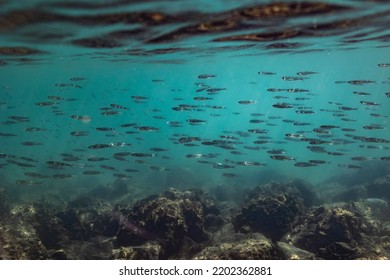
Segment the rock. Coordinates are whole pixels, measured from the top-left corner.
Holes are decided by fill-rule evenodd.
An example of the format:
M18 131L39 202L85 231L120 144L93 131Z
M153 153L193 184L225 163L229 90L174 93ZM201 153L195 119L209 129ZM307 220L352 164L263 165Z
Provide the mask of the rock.
M271 241L261 234L257 233L247 235L241 234L237 234L228 239L213 246L206 247L193 258L197 260L270 260L281 259L282 253L278 249Z
M300 249L290 244L283 242L277 242L277 245L283 253L284 253L285 257L284 259L293 260L309 260L316 259L314 254L305 250Z
M302 214L304 209L303 200L299 195L300 193L290 186L276 183L271 183L271 184L255 189L249 192L246 201L242 207L239 214L234 218L233 223L236 230L237 231L245 233L250 232L259 232L270 238L274 241L278 240L286 233L290 230L297 217Z
M0 259L25 260L34 259L45 259L48 257L46 248L40 239L38 234L33 225L35 212L36 210L32 205L28 204L23 206L17 206L11 209L6 219L4 219L0 225Z
M351 203L342 207L321 207L308 211L295 226L293 230L284 237L283 241L290 244L313 253L319 258L330 259L355 259L362 255L368 250L365 249L375 243L373 237L378 235L380 231L379 222L371 217L368 208L361 204L355 203Z
M117 213L121 228L117 235L117 245L122 246L139 246L148 241L157 241L162 247L162 254L163 258L167 258L178 252L183 245L186 237L196 242L201 242L205 241L209 238L208 234L204 231L204 221L205 211L215 210L211 203L204 194L196 191L180 191L171 189L157 196L142 200L135 204L130 213L126 216L122 213Z
M158 260L161 252L161 247L158 243L148 242L141 246L138 246L122 247L115 249L112 250L112 258L114 259L125 260Z
M63 250L67 258L67 259L78 260L107 260L112 259L112 251L114 248L113 242L113 238L95 237L97 238L92 238L86 241L80 240L73 240L66 243L61 250Z

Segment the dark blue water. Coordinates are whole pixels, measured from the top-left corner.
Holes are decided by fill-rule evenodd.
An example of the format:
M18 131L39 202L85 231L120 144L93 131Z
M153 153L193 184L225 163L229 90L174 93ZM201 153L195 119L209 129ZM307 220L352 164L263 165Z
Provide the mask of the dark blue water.
M264 1L202 1L149 1L145 2L109 1L80 2L44 1L9 2L0 2L0 85L1 89L0 160L1 185L28 194L62 191L65 197L119 180L145 194L171 187L200 187L207 190L221 184L245 188L273 180L282 181L297 178L322 186L336 178L360 178L389 175L390 145L389 118L390 87L389 6L386 2L356 1L330 1L325 3L288 1L279 5Z

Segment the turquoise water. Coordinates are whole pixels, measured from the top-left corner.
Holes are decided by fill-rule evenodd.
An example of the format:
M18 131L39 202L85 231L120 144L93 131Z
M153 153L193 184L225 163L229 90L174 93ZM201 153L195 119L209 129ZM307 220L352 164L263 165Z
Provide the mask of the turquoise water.
M1 1L0 33L1 143L0 174L3 186L29 192L45 193L58 189L64 190L67 195L120 180L147 193L172 187L197 187L212 189L219 185L229 185L243 188L274 180L282 181L299 178L318 186L343 176L364 178L377 171L377 176L389 175L390 139L389 125L390 59L388 39L389 5L385 3L330 1L340 6L317 12L295 6L280 14L278 9L268 12L265 1L244 1L240 6L234 1L215 1L211 4L191 1L141 2L133 4L125 1L111 2L78 2L38 1L24 5ZM255 16L248 15L252 6L263 12ZM219 26L218 30L206 26L209 22ZM233 22L237 28L225 27Z

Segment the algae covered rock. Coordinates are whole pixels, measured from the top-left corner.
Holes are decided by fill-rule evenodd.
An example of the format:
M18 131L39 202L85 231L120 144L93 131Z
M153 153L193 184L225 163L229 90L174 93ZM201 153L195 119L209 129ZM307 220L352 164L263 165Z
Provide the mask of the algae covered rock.
M152 242L148 242L141 246L134 246L122 247L115 249L112 250L112 258L114 259L127 260L158 260L160 256L161 251L161 247L158 243Z
M202 242L208 239L208 235L204 230L204 217L209 203L203 196L196 192L192 191L180 191L171 189L157 196L142 200L135 204L130 213L126 216L121 213L117 213L119 222L121 227L117 235L117 244L120 246L138 246L143 244L148 241L157 241L163 248L162 256L167 257L178 252L179 248L184 245L187 238L195 242Z
M300 192L290 186L276 183L273 183L250 191L248 196L238 215L234 218L233 223L236 230L243 233L250 232L259 232L274 240L279 240L283 235L289 231L299 215L303 213L304 207L303 200L300 196Z
M307 212L299 223L297 223L293 230L284 237L284 241L297 247L312 252L318 257L326 259L354 259L365 254L366 248L371 246L374 242L374 237L378 235L380 231L380 226L377 220L373 219L367 209L356 203L352 203L342 207L337 206L328 208L324 207L320 207Z
M47 259L47 250L34 227L34 218L36 211L35 206L28 204L23 206L17 206L10 210L10 212L6 219L4 219L0 225L0 259L24 260L33 259Z
M200 253L196 255L194 259L201 260L263 260L280 259L282 256L281 252L270 240L260 233L255 233L246 235L242 234L237 234L215 245L204 248Z

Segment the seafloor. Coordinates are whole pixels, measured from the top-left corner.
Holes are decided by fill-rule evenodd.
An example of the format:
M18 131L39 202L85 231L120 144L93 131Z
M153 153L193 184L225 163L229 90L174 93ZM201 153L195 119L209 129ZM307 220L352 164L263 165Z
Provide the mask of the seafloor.
M0 190L0 259L139 259L143 260L170 259L265 259L269 260L290 259L390 259L390 253L390 176L375 178L364 183L347 187L338 182L333 182L322 188L297 179L287 182L271 182L244 190L227 185L219 186L208 192L198 188L182 189L178 186L145 198L140 195L143 191L129 185L119 179L112 185L97 187L66 202L61 195L50 194L35 200L22 202L17 195L4 189Z

